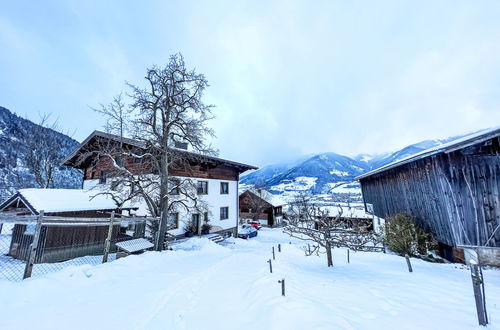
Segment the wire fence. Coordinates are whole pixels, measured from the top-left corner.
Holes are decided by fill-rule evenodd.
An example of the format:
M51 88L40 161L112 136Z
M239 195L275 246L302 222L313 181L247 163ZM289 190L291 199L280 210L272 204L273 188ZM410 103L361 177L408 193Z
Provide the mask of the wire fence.
M118 218L113 215L108 218L82 218L46 217L42 213L38 216L32 216L0 215L0 280L18 281L33 276L37 276L60 270L70 266L75 266L87 264L94 265L115 260L118 252L119 257L151 248L154 234L150 229L155 227L154 223L158 221L158 218ZM134 247L130 250L126 248L120 249L121 242L131 241L122 246Z

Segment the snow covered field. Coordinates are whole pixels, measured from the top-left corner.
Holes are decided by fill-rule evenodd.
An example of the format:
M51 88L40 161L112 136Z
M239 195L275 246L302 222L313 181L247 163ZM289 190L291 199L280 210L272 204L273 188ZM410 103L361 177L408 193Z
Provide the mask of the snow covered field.
M194 238L177 245L175 251L155 252L120 259L111 263L94 266L87 265L69 267L62 271L18 282L0 281L0 329L476 329L484 329L477 325L470 275L465 266L452 264L434 264L412 259L414 273L408 273L404 258L378 253L351 253L351 264L346 264L346 250L334 249L334 268L327 268L324 257L305 257L301 249L303 242L291 240L278 229L261 229L258 237L248 240L237 239L224 246L217 245L205 239ZM500 270L485 270L486 293L490 323L489 329L500 329ZM270 275L267 260L272 257L271 247L282 243L283 253L277 253L273 266L274 273ZM280 278L286 278L286 297L281 297Z

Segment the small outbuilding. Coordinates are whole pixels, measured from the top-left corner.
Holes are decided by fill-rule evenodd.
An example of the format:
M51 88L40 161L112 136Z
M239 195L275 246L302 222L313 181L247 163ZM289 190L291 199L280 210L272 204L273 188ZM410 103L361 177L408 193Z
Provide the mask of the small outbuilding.
M0 211L2 214L21 215L38 215L42 209L46 216L70 217L83 218L96 218L109 217L112 210L118 215L124 212L129 212L138 208L129 203L118 209L113 199L98 190L68 189L48 189L30 188L28 189L20 189L13 195L0 205Z
M283 206L287 203L269 193L263 192L246 190L246 191L239 195L239 218L245 220L258 220L262 224L271 227L278 226L281 222L283 218Z
M104 243L108 234L110 213L115 210L116 218L120 217L122 211L133 211L136 207L128 206L118 210L112 200L104 195L97 195L98 191L91 191L71 189L22 189L0 205L0 215L10 223L12 230L12 235L8 255L16 259L27 260L35 231L35 224L26 221L23 216L30 215L39 215L43 209L45 218L42 224L35 263L59 262L82 256L102 254ZM131 238L121 232L120 222L113 224L111 239L113 242Z
M500 127L484 130L419 153L377 169L357 177L361 185L365 209L382 218L392 217L398 213L406 213L415 217L417 222L424 228L429 230L440 244L441 255L450 260L462 262L469 259L464 256L464 249L476 250L482 263L500 265L500 197Z

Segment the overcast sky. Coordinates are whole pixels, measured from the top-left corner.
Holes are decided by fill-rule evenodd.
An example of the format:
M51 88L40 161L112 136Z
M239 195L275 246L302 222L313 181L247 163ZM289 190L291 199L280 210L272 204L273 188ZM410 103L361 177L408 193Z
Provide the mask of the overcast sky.
M126 89L124 81L144 86L145 69L153 64L164 65L171 53L182 52L188 66L206 75L210 83L205 100L216 105L216 119L211 123L217 134L216 145L222 157L261 166L301 155L330 151L348 155L389 151L426 139L447 137L500 124L500 1L253 1L1 1L0 6L0 105L36 121L39 113L52 113L66 130L75 132L73 137L80 141L95 129L101 129L104 121L88 107L110 102L113 96Z

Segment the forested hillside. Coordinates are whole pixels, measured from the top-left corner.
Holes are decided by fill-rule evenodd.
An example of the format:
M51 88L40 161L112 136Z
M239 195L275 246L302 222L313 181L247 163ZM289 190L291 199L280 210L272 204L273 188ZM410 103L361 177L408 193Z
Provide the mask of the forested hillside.
M40 126L11 112L7 108L0 107L0 201L4 200L18 189L23 188L35 188L40 186L36 181L33 171L28 169L25 152L27 144L27 139L32 131L39 130ZM82 176L81 172L75 169L61 166L56 168L54 172L54 183L50 185L55 188L80 188ZM58 152L63 157L69 154L80 143L66 135L60 133L48 128L44 129L44 135L50 143L52 141L58 146Z

